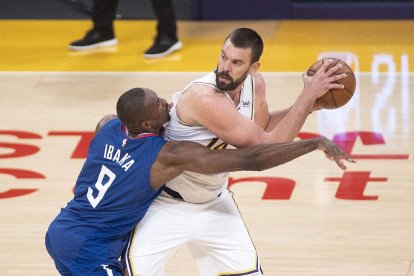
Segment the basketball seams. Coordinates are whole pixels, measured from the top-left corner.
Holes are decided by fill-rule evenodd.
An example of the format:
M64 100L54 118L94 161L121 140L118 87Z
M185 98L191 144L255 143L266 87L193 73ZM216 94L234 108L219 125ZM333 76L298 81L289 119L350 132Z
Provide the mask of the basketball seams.
M352 97L355 91L354 90L354 92L350 91L348 87L344 86L344 90L345 90L350 94L351 98L352 98ZM352 73L346 73L348 78L348 75L353 77L354 82L356 83L356 79L354 74ZM353 89L355 90L355 88Z
M329 92L333 102L336 108L338 108L338 105L335 99L332 89L330 89Z
M345 89L351 96L352 98L353 94L348 88L344 87L344 91Z
M330 69L335 66L342 61L338 59L337 59L336 63L332 64L331 65L329 69ZM334 58L334 60L335 60L335 59Z

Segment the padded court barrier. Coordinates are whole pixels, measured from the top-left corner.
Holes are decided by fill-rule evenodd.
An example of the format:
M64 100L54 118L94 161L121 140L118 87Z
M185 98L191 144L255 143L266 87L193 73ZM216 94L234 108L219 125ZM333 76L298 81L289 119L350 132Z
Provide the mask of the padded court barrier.
M258 1L244 0L228 0L224 1L212 0L198 0L196 6L192 11L194 19L204 20L267 19L414 19L414 2L410 0L392 1L394 0L294 0L262 0Z

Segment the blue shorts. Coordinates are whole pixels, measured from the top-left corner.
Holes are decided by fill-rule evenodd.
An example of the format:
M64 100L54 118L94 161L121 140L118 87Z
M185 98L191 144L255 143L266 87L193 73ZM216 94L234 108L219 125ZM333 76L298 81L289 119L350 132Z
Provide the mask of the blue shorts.
M67 237L67 232L54 231L53 223L46 234L45 243L47 251L54 261L56 269L58 270L61 275L77 275L82 276L86 275L103 276L121 276L123 272L123 266L117 255L111 253L109 247L110 243L94 241L92 240L83 240L81 236L76 239ZM105 254L104 252L110 252L109 254Z

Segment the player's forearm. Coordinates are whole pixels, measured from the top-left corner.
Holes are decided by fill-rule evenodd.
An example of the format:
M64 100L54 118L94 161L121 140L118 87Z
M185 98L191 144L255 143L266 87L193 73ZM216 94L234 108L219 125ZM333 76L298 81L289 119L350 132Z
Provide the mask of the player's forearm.
M270 112L269 117L269 121L266 127L266 131L271 132L283 119L287 114L290 111L291 107L281 110L275 111Z
M270 122L272 124L267 127L270 131L271 135L274 137L273 142L280 143L290 142L294 140L304 124L311 109L313 104L312 99L308 99L302 94L296 101L292 107L283 111L281 114L275 115L273 116L277 117ZM278 117L280 121L276 123Z
M274 144L265 144L253 146L249 148L246 148L246 150L250 151L246 156L248 161L246 163L244 169L249 170L260 171L268 169L288 162L301 156L313 151L317 149L318 145L318 138L310 139L286 143Z

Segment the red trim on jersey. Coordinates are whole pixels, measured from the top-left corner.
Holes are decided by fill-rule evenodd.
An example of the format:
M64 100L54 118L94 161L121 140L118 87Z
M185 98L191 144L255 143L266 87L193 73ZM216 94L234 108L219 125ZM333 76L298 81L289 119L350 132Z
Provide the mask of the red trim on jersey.
M152 136L158 136L157 134L151 133L143 133L138 135L135 137L130 139L143 138L144 138Z
M145 133L139 134L135 137L131 137L128 135L127 135L126 131L126 127L124 123L121 124L121 129L124 134L125 134L128 139L133 139L144 138L154 136L158 136L157 134L153 133Z

